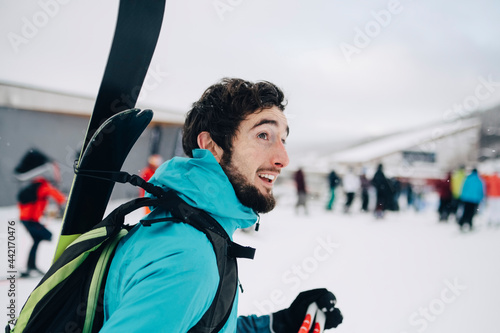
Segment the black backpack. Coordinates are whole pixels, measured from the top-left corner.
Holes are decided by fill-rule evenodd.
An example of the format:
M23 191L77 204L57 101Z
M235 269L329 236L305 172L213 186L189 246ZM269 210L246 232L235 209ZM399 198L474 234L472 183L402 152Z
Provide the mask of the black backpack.
M105 179L122 182L128 182L141 187L154 194L157 198L137 198L119 206L91 230L83 234L67 247L60 257L53 264L29 297L21 311L14 328L8 324L5 331L9 333L30 332L98 332L103 324L103 298L108 270L118 242L132 227L124 225L125 216L136 209L146 206L160 207L171 213L172 217L158 220L142 220L141 223L145 226L166 221L187 223L205 234L211 243L215 252L219 274L219 283L214 301L201 319L189 332L204 333L217 332L224 326L231 312L238 284L237 264L236 258L253 258L255 250L248 247L243 247L233 242L218 222L205 212L189 205L173 191L166 192L162 189L146 182L140 177L122 172L116 172Z
M38 182L33 182L28 185L24 187L18 192L17 199L19 203L24 204L32 203L37 201L37 195L38 189L42 183Z

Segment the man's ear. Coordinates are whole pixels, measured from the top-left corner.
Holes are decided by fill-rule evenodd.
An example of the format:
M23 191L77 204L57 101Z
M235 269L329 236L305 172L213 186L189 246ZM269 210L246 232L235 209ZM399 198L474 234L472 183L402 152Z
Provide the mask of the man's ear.
M200 148L209 150L213 155L216 158L217 162L220 162L223 153L223 149L215 143L208 132L205 131L200 133L199 134L197 138L197 143L199 147Z

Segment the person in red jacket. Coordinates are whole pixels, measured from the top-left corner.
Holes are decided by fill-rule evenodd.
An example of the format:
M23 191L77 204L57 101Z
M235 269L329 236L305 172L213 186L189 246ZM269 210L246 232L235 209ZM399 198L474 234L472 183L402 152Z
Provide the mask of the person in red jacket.
M500 227L500 172L497 171L493 174L483 178L485 178L488 216L488 225Z
M149 156L148 160L148 164L145 168L141 170L140 175L144 180L149 181L155 172L158 167L163 163L163 158L158 154L154 154ZM140 195L142 198L145 194L145 193L144 189L140 188ZM149 208L150 207L145 207L145 213L148 214L151 212Z
M42 217L48 204L50 198L54 200L60 207L66 202L66 197L45 178L44 174L52 170L56 167L49 158L38 150L31 149L23 158L15 170L17 178L21 180L30 180L29 184L23 187L18 194L17 198L20 215L20 221L27 229L33 240L33 244L29 254L27 265L27 270L20 275L23 277L29 276L34 272L44 274L36 267L36 258L38 246L42 240L50 241L53 235L46 227L40 223Z

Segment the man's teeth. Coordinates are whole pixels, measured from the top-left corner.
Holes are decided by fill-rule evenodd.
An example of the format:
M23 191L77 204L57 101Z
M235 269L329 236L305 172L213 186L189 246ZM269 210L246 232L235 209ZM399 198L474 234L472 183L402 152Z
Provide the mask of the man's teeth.
M266 178L272 181L274 181L276 177L276 176L268 174L259 174L259 177L264 178Z

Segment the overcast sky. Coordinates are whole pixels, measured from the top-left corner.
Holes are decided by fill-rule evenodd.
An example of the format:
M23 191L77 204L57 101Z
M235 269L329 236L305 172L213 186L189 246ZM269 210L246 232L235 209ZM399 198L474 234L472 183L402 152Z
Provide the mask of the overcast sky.
M293 0L168 0L163 27L148 78L149 89L143 92L138 106L153 108L157 105L183 114L209 85L226 76L272 81L283 89L289 100L287 109L291 130L289 144L346 139L383 134L454 117L480 109L500 104L500 4L499 0L453 1L432 0L356 1L322 0L303 1ZM75 0L0 0L0 80L96 97L111 43L119 1Z

